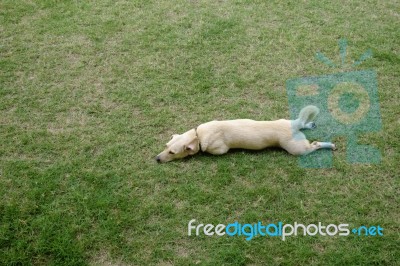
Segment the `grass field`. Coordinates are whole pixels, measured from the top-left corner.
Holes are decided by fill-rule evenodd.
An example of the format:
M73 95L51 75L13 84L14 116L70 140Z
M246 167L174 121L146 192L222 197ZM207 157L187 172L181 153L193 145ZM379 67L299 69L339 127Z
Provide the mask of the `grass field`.
M0 265L340 265L396 265L400 259L399 166L400 5L398 1L351 1L339 4L333 1L300 1L291 4L280 1L52 1L18 1L0 0ZM377 73L380 107L383 127L380 132L364 134L361 141L379 148L383 157L380 164L349 164L346 160L346 135L334 139L339 149L334 154L333 168L307 169L299 167L297 158L277 149L258 152L237 151L221 156L200 155L166 164L157 164L154 159L173 133L181 133L209 120L244 118L267 120L290 117L285 82L290 78L322 75L348 70L333 69L315 60L315 52L320 51L336 62L340 62L338 42L342 37L348 40L348 66L369 48L375 56L354 69L374 69ZM247 242L244 237L187 236L187 225L191 219L210 224L273 222L295 223L349 223L350 227L379 225L384 228L384 236L300 236L287 238L257 237Z

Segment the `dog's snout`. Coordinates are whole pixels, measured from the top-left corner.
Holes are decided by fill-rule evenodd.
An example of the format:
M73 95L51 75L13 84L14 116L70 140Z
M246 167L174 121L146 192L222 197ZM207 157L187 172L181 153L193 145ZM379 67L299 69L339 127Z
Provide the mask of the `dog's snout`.
M156 160L159 164L161 161L160 156L156 156Z

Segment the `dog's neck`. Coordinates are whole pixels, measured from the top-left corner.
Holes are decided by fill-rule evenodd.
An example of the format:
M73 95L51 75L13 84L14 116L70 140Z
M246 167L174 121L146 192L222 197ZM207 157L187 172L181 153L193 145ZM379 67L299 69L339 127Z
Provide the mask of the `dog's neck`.
M202 151L201 144L199 136L197 132L197 128L194 128L195 134L198 140L199 145L198 143L199 151L197 152L201 152Z

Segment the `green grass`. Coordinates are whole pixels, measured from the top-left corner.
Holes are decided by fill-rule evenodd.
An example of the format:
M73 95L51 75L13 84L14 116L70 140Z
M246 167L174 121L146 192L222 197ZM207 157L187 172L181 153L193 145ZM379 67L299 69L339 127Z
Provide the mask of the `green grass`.
M340 4L322 1L305 1L289 4L273 1L13 1L1 0L0 8L0 264L5 265L231 265L395 265L399 257L399 130L400 6L397 1L356 1ZM267 120L289 117L285 83L290 78L328 74L337 72L315 60L315 53L319 50L336 62L340 62L337 40L346 37L349 43L348 64L370 48L375 55L356 69L376 69L383 127L381 132L362 135L362 142L380 148L382 159L380 164L347 164L346 158L345 136L336 139L339 149L334 155L334 167L329 169L304 169L299 167L297 159L280 150L253 152L239 151L220 156L199 155L188 159L161 165L155 163L154 156L161 151L171 134L183 132L209 120L243 118ZM284 242L277 238L257 237L250 241L240 237L187 237L187 224L192 218L204 223L257 222L348 223L352 226L381 225L384 229L383 237L293 237Z

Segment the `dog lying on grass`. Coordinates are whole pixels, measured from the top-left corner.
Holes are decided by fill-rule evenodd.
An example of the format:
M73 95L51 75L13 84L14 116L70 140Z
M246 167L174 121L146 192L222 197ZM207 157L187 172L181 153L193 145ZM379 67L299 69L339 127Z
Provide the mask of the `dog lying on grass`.
M310 143L299 129L313 129L317 126L312 121L320 111L316 106L310 105L305 107L300 111L298 119L294 120L287 120L283 119L272 121L256 121L248 119L244 119L221 121L213 121L205 123L180 135L174 134L171 139L166 145L166 149L156 157L156 162L167 162L193 155L201 151L210 153L216 155L227 153L229 149L233 149L238 148L242 149L259 150L269 147L281 147L291 154L296 155L305 155L321 148L337 149L332 142L319 142L315 141Z

